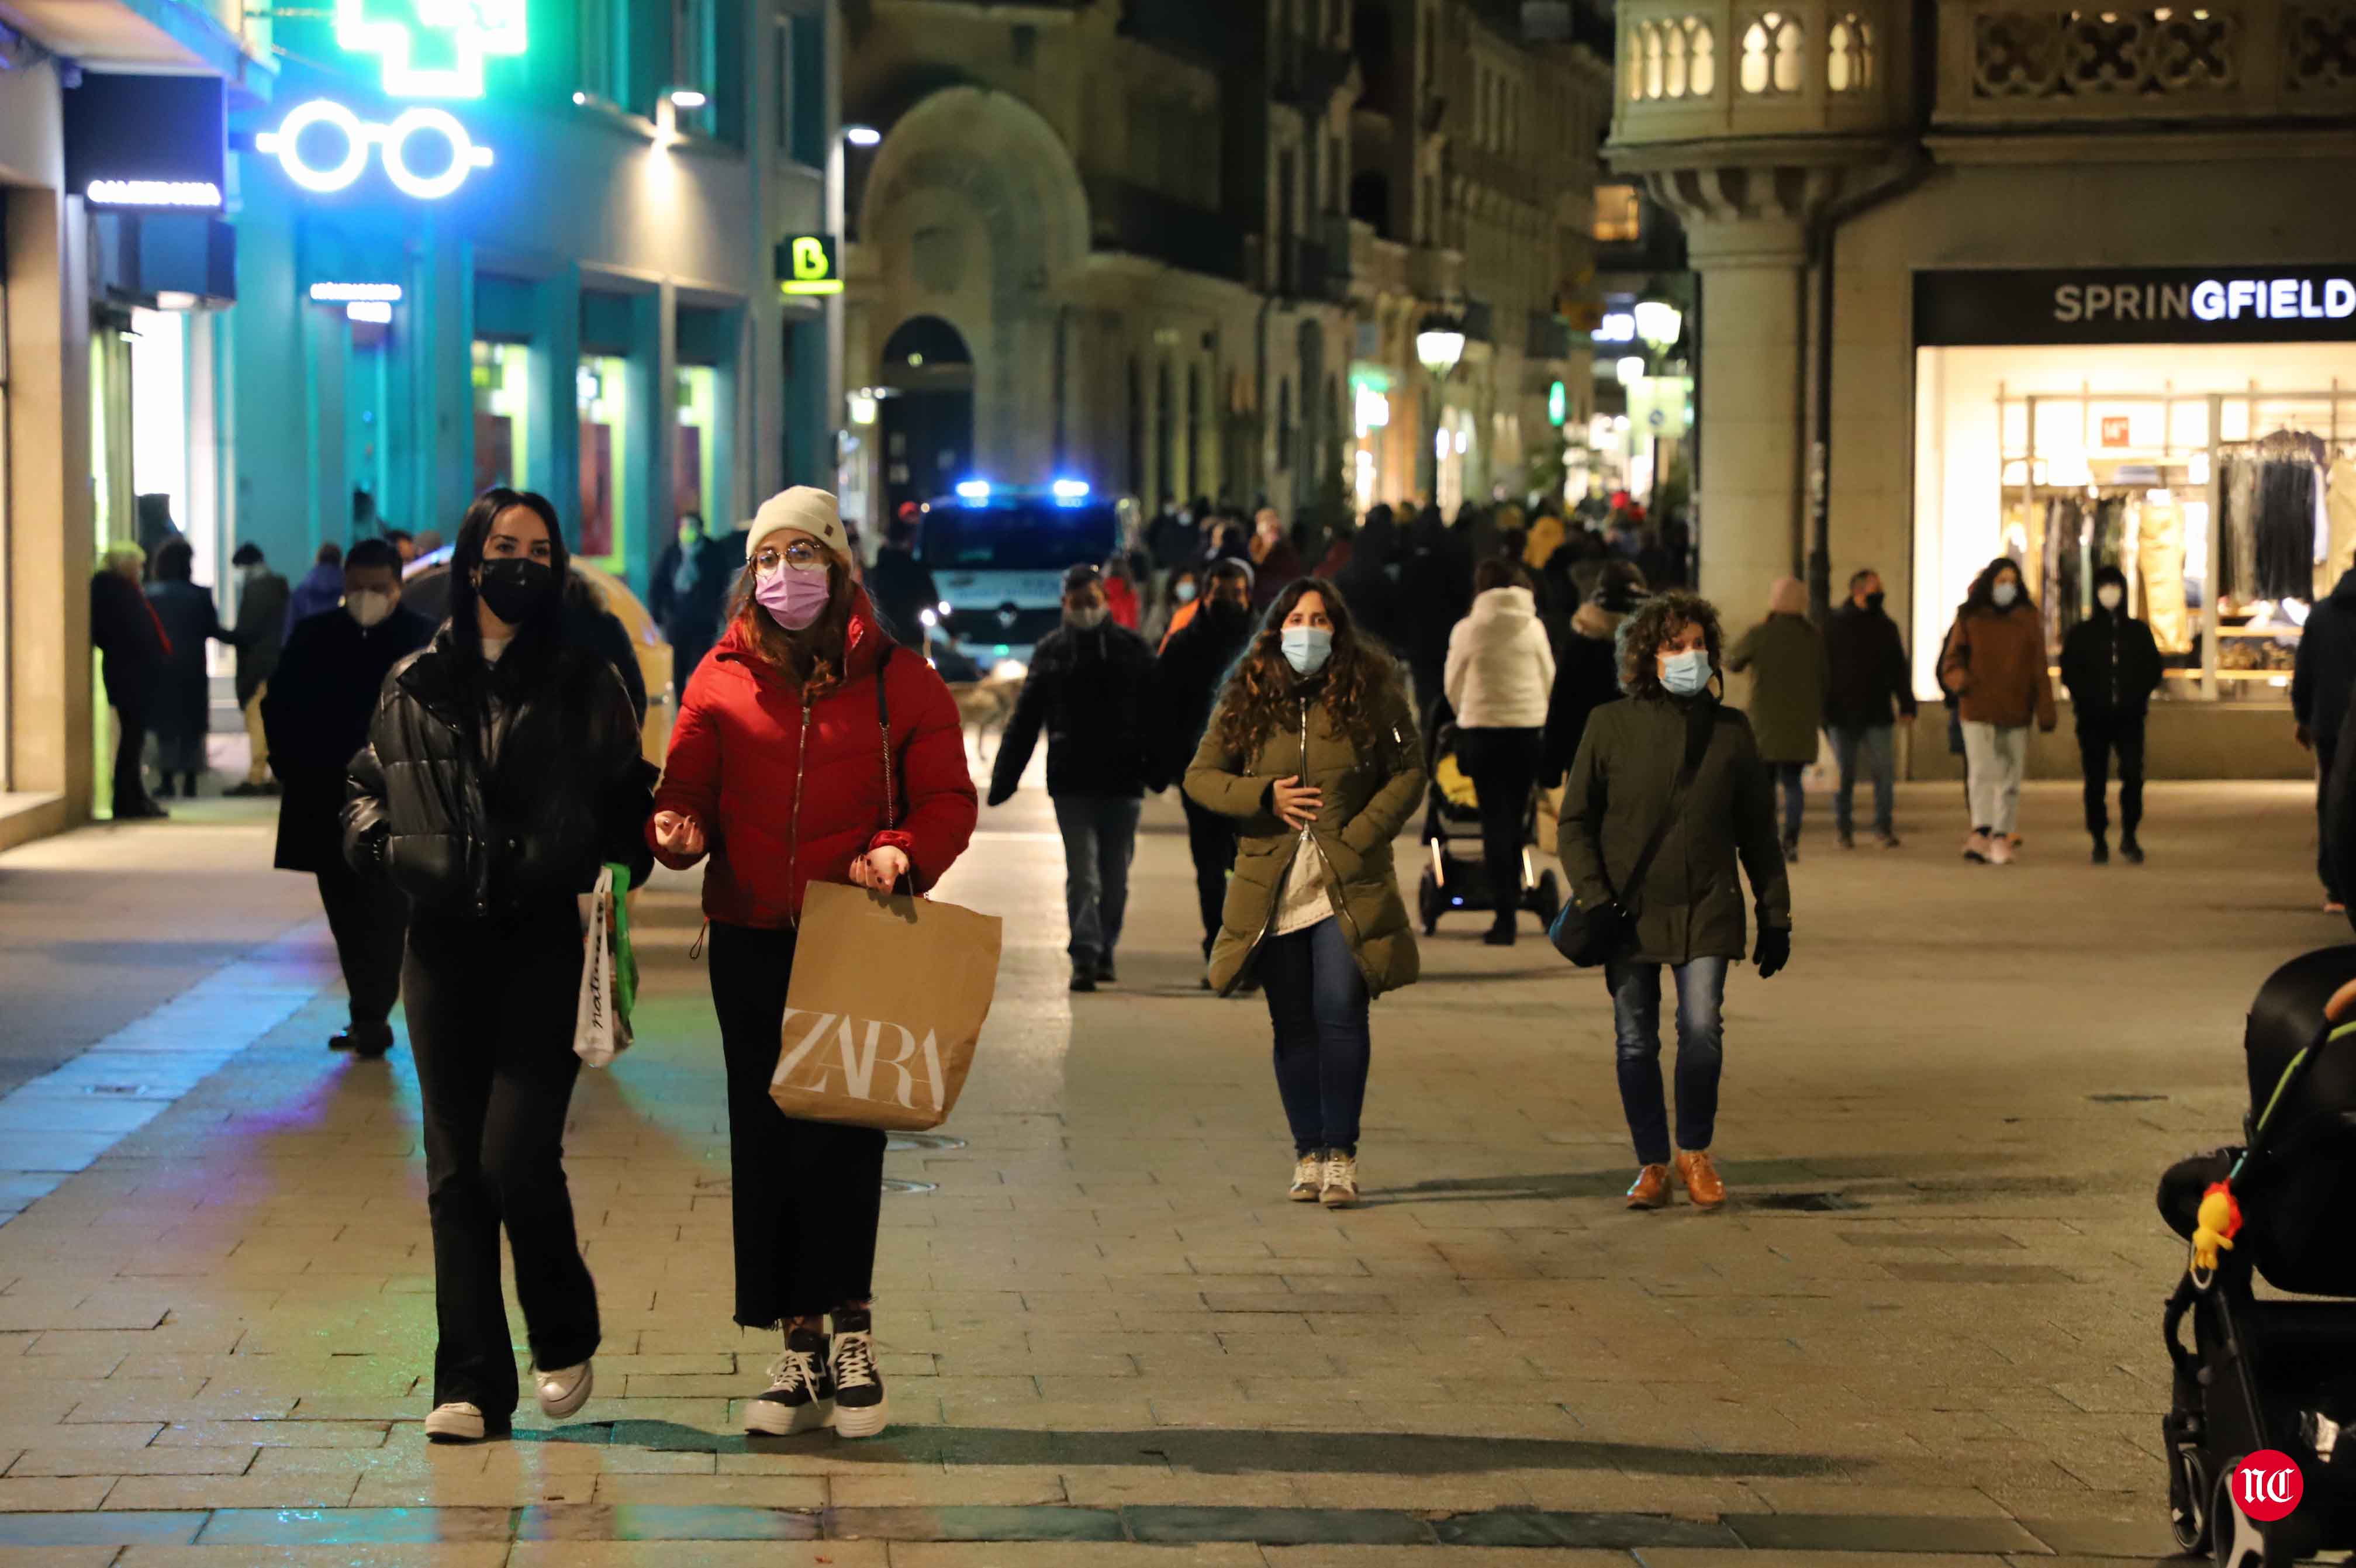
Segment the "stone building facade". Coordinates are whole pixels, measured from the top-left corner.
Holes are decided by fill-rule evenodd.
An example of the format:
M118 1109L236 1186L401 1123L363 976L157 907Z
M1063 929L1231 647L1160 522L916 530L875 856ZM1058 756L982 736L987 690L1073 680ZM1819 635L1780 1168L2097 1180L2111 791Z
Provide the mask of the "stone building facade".
M1806 566L1837 595L1853 569L1882 572L1927 696L1941 640L1974 573L2000 553L2020 560L2055 644L2089 601L2092 566L2118 564L2131 579L2131 607L2159 630L2170 671L2151 725L2152 771L2162 776L2298 775L2308 764L2291 741L2286 687L2303 615L2356 542L2356 209L2314 197L2349 185L2356 161L2343 130L2356 106L2356 7L2329 2L2082 13L1980 0L1910 6L1876 0L1630 0L1621 6L1612 164L1674 209L1685 226L1700 293L1699 535L1703 587L1746 613L1772 577ZM2311 488L2345 521L2313 524L2314 576L2276 562L2254 577L2247 553L2290 524L2235 489L2267 463L2312 467ZM1935 706L1915 755L1918 774L1947 767ZM2031 767L2074 772L2066 729Z
M870 0L845 8L844 124L869 145L846 149L843 489L863 516L946 493L969 475L1017 485L1070 477L1151 504L1196 495L1317 514L1430 492L1433 398L1413 350L1417 327L1435 315L1464 323L1472 344L1447 397L1468 437L1456 487L1480 495L1518 475L1554 378L1577 383L1558 308L1577 282L1608 72L1576 45L1524 43L1516 8L1441 0L1146 0L1008 7L939 0ZM1580 83L1590 112L1567 112L1550 75Z

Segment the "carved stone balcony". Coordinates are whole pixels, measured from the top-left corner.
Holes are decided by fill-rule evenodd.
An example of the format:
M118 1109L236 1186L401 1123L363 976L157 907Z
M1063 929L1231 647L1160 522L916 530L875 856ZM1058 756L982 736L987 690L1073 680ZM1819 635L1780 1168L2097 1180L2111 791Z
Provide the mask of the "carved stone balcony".
M1936 122L1944 127L1978 129L2071 125L2092 121L2197 122L2341 116L2356 110L2356 0L2232 3L2097 12L2026 8L1999 0L1941 0Z
M1618 10L1618 79L1612 143L1619 149L1714 138L1762 139L1815 135L1874 136L1901 128L1910 76L1907 7L1882 0L1623 0Z

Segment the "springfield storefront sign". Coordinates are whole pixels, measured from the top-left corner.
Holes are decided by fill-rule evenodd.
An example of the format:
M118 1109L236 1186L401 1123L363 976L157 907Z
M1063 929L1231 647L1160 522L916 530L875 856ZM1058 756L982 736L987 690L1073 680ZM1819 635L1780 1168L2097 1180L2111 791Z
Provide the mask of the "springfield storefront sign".
M1923 271L1914 274L1914 338L1919 346L2322 341L2356 339L2356 266L2321 267Z

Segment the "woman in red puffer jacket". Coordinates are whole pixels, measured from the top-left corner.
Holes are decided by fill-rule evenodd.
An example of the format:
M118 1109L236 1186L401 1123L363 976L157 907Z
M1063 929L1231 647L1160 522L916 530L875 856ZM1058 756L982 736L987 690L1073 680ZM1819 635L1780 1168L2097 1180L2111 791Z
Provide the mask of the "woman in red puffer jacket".
M873 1436L888 1423L872 1336L872 1287L886 1134L879 1131L786 1118L770 1099L804 894L814 879L889 889L905 875L920 893L934 885L968 845L978 812L957 706L946 685L921 655L893 646L852 578L851 550L831 494L798 487L765 502L753 523L728 629L687 685L648 833L660 860L680 870L711 854L704 885L712 981L729 1080L737 1323L785 1335L766 1391L746 1405L746 1430L777 1435L832 1423L843 1437ZM894 751L888 770L879 712L879 679ZM886 800L886 776L897 781L899 800Z

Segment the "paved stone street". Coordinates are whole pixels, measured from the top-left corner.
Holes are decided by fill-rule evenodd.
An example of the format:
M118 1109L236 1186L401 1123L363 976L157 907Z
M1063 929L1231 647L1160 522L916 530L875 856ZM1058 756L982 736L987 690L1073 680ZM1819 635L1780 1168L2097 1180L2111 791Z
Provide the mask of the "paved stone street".
M512 1442L460 1449L423 1443L433 1290L413 1077L405 1049L376 1066L324 1050L340 1007L324 933L298 877L157 877L188 846L229 837L266 865L268 820L220 807L209 824L93 832L0 861L0 934L37 970L45 927L120 946L119 962L32 993L92 1047L1 1101L0 1349L0 1565L392 1564L1274 1565L1278 1568L2150 1562L2167 1549L2156 1421L2166 1396L2158 1310L2182 1256L2150 1208L2158 1170L2238 1127L2241 1012L2275 962L2349 933L2315 911L2309 800L2291 786L2156 787L2147 868L2086 866L2072 789L2032 788L2024 865L1977 869L1958 860L1953 786L1906 791L1907 849L1840 854L1815 826L1796 871L1797 957L1785 977L1735 976L1720 1153L1737 1200L1724 1215L1624 1213L1615 1197L1630 1175L1601 982L1566 969L1538 938L1491 950L1464 917L1427 945L1424 984L1378 1004L1362 1210L1337 1216L1282 1201L1290 1165L1258 1002L1219 1003L1196 989L1190 874L1174 800L1151 809L1119 990L1066 995L1058 847L1037 794L993 814L943 896L1010 918L1000 1001L950 1145L893 1155L877 1316L897 1425L881 1441L745 1440L735 1418L775 1347L732 1325L723 1087L689 877L659 880L638 907L648 984L635 1051L577 1092L568 1167L608 1333L591 1405L553 1431L528 1408Z

